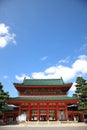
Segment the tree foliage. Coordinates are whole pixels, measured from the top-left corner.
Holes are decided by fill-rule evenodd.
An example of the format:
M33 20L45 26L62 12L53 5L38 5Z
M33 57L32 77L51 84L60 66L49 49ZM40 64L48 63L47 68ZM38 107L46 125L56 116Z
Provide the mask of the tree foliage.
M76 88L75 95L73 96L77 96L80 100L78 104L78 109L80 110L84 110L82 111L87 113L87 80L86 80L82 77L77 77L76 82L76 86L75 84Z
M3 87L3 86L0 82L0 114L2 114L6 109L6 105L7 107L6 101L9 97L9 96L8 92L4 92Z

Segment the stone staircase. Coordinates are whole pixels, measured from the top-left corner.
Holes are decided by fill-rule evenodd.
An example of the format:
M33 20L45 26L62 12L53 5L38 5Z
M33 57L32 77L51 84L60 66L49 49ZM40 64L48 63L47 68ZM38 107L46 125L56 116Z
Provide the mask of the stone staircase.
M85 122L79 123L75 121L60 121L62 122L58 121L39 121L33 122L35 121L30 121L28 122L23 122L19 123L19 126L24 126L37 127L58 127L62 126L60 127L70 126L74 126L79 127L77 126L82 126L86 125L87 127L87 124L83 123Z

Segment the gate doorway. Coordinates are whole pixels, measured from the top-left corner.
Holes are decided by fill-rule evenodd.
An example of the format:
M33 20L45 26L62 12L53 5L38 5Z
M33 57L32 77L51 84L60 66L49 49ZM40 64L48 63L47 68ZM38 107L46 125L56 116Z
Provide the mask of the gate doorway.
M65 121L66 120L65 111L64 110L60 110L59 113L59 121Z
M40 121L47 121L46 116L47 115L44 115L40 116Z
M40 121L47 121L46 110L40 110Z

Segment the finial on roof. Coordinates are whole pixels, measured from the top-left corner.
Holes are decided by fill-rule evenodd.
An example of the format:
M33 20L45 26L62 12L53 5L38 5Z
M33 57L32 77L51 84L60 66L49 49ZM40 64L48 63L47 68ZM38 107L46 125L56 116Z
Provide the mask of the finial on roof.
M64 83L63 78L61 77L60 78L62 81L64 85Z
M26 77L24 77L24 80L26 80Z
M59 78L63 80L63 78L61 77Z

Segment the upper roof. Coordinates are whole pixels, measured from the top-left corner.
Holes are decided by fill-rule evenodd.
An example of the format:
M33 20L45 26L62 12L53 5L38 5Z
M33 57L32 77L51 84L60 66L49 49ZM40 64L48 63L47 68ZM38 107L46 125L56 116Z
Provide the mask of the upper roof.
M62 78L58 79L26 79L24 78L22 85L64 85L64 82Z

